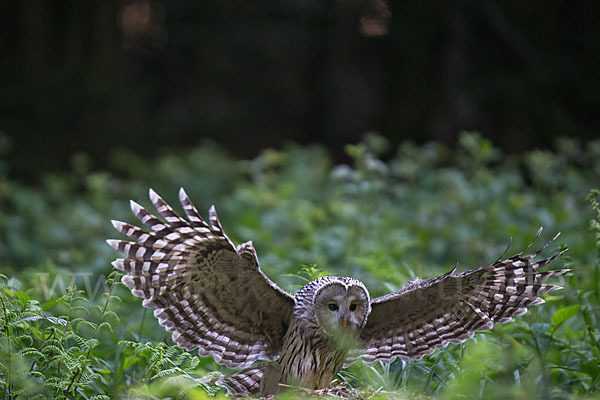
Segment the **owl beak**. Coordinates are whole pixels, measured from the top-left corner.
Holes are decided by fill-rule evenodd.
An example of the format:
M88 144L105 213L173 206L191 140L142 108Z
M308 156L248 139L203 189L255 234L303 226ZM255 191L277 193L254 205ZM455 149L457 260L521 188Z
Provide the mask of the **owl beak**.
M344 317L342 321L342 325L345 327L347 326L348 322L348 318L346 317Z

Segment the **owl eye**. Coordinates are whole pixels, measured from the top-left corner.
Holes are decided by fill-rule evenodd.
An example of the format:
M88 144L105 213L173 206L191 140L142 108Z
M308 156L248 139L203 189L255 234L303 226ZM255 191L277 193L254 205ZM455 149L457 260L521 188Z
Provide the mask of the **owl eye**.
M349 308L351 312L352 311L355 311L357 307L357 304L356 303L352 303Z
M338 310L338 305L333 303L330 303L328 306L328 307L331 311L335 311Z

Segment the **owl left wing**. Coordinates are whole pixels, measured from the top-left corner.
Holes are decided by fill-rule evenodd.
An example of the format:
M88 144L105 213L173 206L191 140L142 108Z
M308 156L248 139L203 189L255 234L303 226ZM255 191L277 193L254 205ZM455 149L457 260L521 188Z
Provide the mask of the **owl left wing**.
M150 189L150 198L163 220L152 214L135 202L131 202L131 209L138 218L150 231L119 221L112 221L116 229L135 241L107 240L112 247L126 255L112 264L125 273L121 281L132 290L132 294L144 299L142 306L153 309L158 322L173 334L173 340L181 347L187 350L197 349L200 356L212 355L218 363L231 367L248 367L256 360L276 358L281 350L283 337L291 320L294 303L293 297L281 289L260 270L254 247L250 241L235 247L223 230L213 206L210 210L210 224L202 218L182 188L179 197L187 218L182 218L154 191Z
M525 314L527 306L544 303L539 294L556 290L562 287L541 283L546 279L564 274L568 269L543 272L538 270L567 250L554 254L546 259L534 261L541 251L559 236L535 253L524 256L524 250L512 257L498 260L492 264L459 274L454 274L455 269L437 278L409 282L406 287L399 291L371 300L372 310L361 336L364 346L363 360L368 363L381 362L391 362L397 358L417 360L439 348L443 348L449 343L460 343L473 336L475 331L491 329L494 323L506 323L514 316ZM534 240L542 233L540 229Z

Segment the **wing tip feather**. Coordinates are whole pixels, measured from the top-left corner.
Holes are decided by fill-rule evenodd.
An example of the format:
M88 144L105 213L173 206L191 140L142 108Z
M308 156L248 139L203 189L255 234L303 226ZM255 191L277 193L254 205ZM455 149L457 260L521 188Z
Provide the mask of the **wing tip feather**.
M543 226L540 226L540 227L537 232L535 237L534 241L538 239L542 233L543 231Z
M119 251L119 245L121 242L121 240L115 239L107 239L106 242L107 244L117 251Z
M121 271L124 271L124 260L122 257L111 262L111 265L115 268Z
M140 211L144 209L141 205L133 200L130 200L130 208L134 214L135 215L137 216L138 215Z
M184 188L185 187L180 187L178 193L178 194L180 201L184 199L188 199L189 197L186 192Z
M545 302L545 300L543 298L539 297L535 298L528 306L532 306L542 304L546 303Z
M123 233L124 228L125 224L124 222L117 220L111 219L110 221L113 227L118 231Z
M161 198L155 190L151 188L149 188L148 194L150 199L153 204L158 201L162 199Z

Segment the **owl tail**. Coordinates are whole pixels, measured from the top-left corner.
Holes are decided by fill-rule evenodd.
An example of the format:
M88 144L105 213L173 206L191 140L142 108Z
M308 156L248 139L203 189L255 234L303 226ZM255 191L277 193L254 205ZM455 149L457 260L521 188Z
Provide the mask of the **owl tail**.
M277 394L280 389L279 384L281 376L281 368L276 360L268 363L246 369L230 375L225 376L216 382L217 385L225 387L229 396L239 397L259 394L262 396Z
M227 391L228 395L238 397L247 396L259 393L262 379L264 375L263 366L249 368L236 373L224 376L224 377L216 382L217 385L225 387Z

